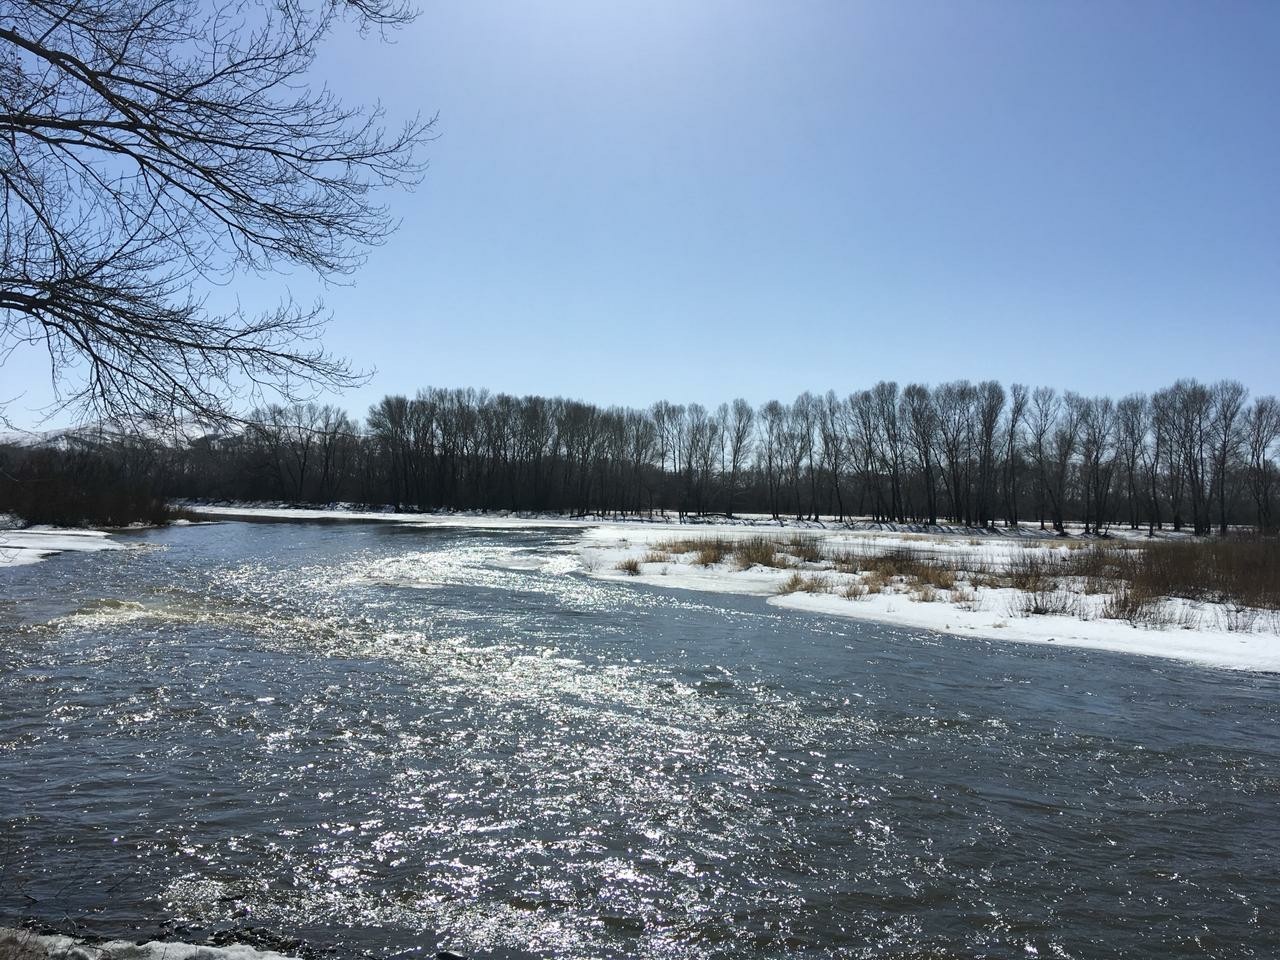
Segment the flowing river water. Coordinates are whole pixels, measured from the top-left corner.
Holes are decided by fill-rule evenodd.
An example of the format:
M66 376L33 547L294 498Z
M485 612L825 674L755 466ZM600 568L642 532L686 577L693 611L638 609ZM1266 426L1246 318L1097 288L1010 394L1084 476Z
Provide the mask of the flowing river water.
M805 955L860 958L1280 957L1280 679L1135 657L968 639L779 611L761 600L597 582L574 571L571 530L468 531L350 523L219 524L141 533L130 551L66 556L0 573L0 921L32 920L95 934L200 939L211 931L267 930L345 955L428 957L443 946L479 956L713 958Z

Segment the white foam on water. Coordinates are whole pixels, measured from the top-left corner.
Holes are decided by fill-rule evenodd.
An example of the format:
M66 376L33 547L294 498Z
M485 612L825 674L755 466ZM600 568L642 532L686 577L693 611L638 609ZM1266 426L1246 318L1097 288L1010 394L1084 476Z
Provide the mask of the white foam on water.
M129 941L119 940L96 943L63 935L41 935L18 929L0 928L0 946L14 950L14 956L20 960L141 960L296 960L290 956L241 944L214 946L168 941L152 941L139 944Z

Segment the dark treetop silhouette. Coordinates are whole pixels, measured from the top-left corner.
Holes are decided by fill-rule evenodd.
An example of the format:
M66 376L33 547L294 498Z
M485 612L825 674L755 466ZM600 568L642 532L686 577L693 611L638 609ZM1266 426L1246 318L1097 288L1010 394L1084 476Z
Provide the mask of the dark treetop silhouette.
M1100 534L1111 524L1224 531L1233 524L1275 528L1275 491L1280 488L1280 405L1269 395L1245 403L1245 389L1231 380L1209 385L1185 379L1151 395L1133 394L1120 399L963 380L932 386L884 382L845 395L804 393L790 403L733 401L712 409L661 401L646 409L602 407L574 400L443 389L383 398L361 423L336 407L311 404L270 405L251 413L244 428L192 437L165 446L148 437L84 437L64 449L100 450L132 490L145 474L159 496L325 503L339 500L420 509L458 508L644 514L668 509L690 514L761 512L775 517L866 516L885 521L987 525L1030 523L1059 530L1073 520ZM0 447L0 468L20 473L29 454ZM49 463L42 476L64 474ZM72 486L102 486L99 479Z

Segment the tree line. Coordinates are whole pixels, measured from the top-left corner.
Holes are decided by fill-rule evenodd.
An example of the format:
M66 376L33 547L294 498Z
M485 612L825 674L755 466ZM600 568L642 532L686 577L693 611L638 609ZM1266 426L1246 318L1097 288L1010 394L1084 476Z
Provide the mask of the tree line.
M297 403L266 406L250 413L242 427L163 441L111 430L63 436L55 446L3 448L0 499L16 511L17 492L46 505L54 488L145 490L148 504L158 497L389 505L400 510L509 510L584 515L763 515L801 519L869 517L877 521L986 527L1032 524L1062 532L1069 521L1097 534L1116 524L1207 533L1240 524L1275 531L1280 448L1280 404L1272 395L1253 398L1234 380L1205 384L1187 378L1152 394L1132 394L1119 399L994 381L899 385L889 380L847 395L803 393L790 403L735 400L713 408L660 401L645 409L597 406L576 400L437 388L381 399L361 421L332 405Z
M733 401L714 408L660 401L645 409L597 406L576 400L437 388L382 399L360 422L332 405L282 404L254 411L243 431L201 437L173 451L169 489L174 495L226 499L378 503L411 510L466 509L638 515L671 512L686 515L761 513L776 518L862 517L906 523L954 523L979 527L1030 523L1060 531L1071 520L1096 533L1118 523L1205 533L1242 523L1273 531L1280 445L1280 405L1272 395L1253 398L1234 380L1205 384L1187 378L1152 394L1132 394L1119 399L995 381L900 385L886 381L848 395L803 393L790 403Z

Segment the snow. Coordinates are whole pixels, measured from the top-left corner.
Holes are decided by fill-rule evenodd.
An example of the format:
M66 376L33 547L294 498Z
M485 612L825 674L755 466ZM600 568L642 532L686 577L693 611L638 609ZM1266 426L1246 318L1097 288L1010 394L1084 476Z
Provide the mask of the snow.
M921 602L903 594L882 594L853 602L837 595L796 593L772 597L768 602L784 607L816 613L880 621L944 633L1127 653L1133 655L1162 657L1214 667L1280 673L1280 637L1259 633L1231 632L1219 629L1142 628L1119 620L1083 620L1066 616L1011 616L1007 611L1013 590L992 591L992 609L966 610L945 601Z
M0 529L0 569L31 564L63 552L92 552L124 548L105 531L70 529L37 526L23 529Z
M157 960L294 960L284 954L236 944L220 947L161 941L138 943L122 940L93 943L63 935L40 935L24 930L0 928L0 947L15 943L26 948L26 952L15 952L15 957L36 959L46 957L55 960Z
M843 589L861 582L859 575L835 572L830 564L797 562L790 570L757 565L740 571L729 560L705 566L694 563L694 553L670 554L663 560L645 562L645 557L674 537L671 529L624 529L603 525L585 532L578 546L582 569L595 578L670 588L762 596L772 605L811 613L887 623L948 634L1163 657L1212 667L1280 673L1280 618L1273 612L1261 611L1253 623L1235 624L1226 605L1170 599L1163 601L1161 626L1136 625L1102 616L1105 596L1073 592L1072 599L1089 619L1074 615L1025 615L1018 601L1026 595L1012 588L980 587L953 592L941 590L914 593L904 584L891 584L881 592L848 599ZM826 553L845 552L871 554L906 550L926 557L968 558L991 569L1005 568L1020 554L1030 551L1048 552L1070 549L1064 542L889 533L832 531L814 534ZM759 535L759 531L729 528L680 532L680 539L697 541L704 535L728 538ZM782 593L785 584L795 575L822 580L827 591ZM638 575L619 570L619 563L634 560L640 565Z

